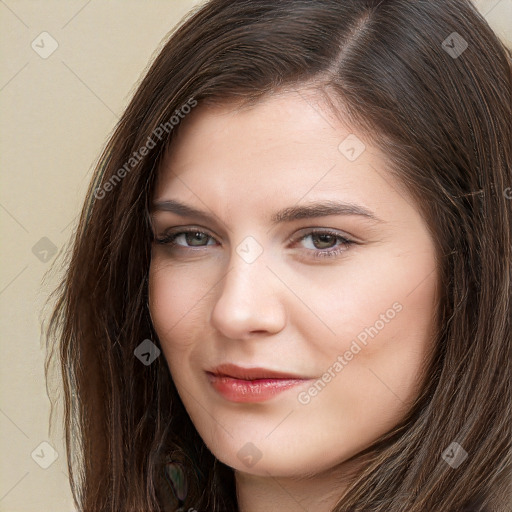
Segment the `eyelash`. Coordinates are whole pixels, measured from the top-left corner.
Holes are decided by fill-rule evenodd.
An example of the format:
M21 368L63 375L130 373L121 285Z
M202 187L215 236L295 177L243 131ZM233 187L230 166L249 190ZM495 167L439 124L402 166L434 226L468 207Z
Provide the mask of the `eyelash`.
M356 242L345 237L334 231L326 229L327 230L313 230L297 238L291 238L289 241L294 243L302 241L308 237L316 235L329 235L342 242L340 248L333 250L323 250L307 249L307 251L313 252L313 258L335 258L347 250L350 246L355 244ZM183 234L192 233L198 233L206 235L210 240L215 238L205 232L195 228L186 228L181 231L169 234L161 238L155 238L155 243L162 245L168 245L172 249L176 247L176 246L194 251L195 249L177 244L175 243L176 238ZM204 246L197 246L201 249L209 245Z

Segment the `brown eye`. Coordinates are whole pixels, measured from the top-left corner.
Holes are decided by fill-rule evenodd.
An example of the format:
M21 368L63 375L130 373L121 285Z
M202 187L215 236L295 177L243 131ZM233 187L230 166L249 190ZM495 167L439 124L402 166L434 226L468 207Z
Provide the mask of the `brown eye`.
M335 257L346 251L350 246L356 243L337 232L331 231L316 231L312 231L300 237L297 241L300 243L308 239L312 240L305 245L309 246L306 252L310 253L315 258Z
M337 241L336 237L330 234L322 233L318 234L313 234L311 235L313 243L317 249L323 249L330 248L334 245L335 246Z

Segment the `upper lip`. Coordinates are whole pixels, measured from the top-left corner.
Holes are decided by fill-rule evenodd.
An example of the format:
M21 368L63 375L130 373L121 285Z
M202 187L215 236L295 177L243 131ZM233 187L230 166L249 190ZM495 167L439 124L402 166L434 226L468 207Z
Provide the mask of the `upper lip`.
M207 372L220 376L225 376L233 378L245 380L268 379L306 379L306 377L291 373L272 370L261 367L246 368L232 364L222 364L210 370Z

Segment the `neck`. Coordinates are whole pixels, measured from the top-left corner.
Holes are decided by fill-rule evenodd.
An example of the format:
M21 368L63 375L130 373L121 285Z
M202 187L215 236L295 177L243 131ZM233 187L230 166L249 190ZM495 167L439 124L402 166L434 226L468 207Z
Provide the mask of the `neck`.
M282 512L302 512L306 511L325 512L331 512L347 489L349 472L347 466L343 465L338 469L307 477L285 477L261 476L235 471L235 477L239 512L267 512L271 510L278 510Z

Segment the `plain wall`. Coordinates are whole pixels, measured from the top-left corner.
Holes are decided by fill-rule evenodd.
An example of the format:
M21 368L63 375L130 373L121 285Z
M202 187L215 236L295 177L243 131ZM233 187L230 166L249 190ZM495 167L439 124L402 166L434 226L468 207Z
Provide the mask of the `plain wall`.
M0 38L2 44L0 82L0 164L2 168L0 194L0 225L3 255L0 273L0 295L2 350L0 378L1 399L0 414L1 439L0 512L72 512L74 508L68 484L60 412L56 409L55 428L49 431L49 404L44 376L44 349L40 335L41 306L59 278L42 283L43 276L72 233L96 159L133 93L135 85L167 34L190 8L200 2L190 0L32 1L0 0ZM497 33L510 45L512 38L512 0L484 0L476 3ZM49 443L58 454L58 458L46 469L41 468L52 461L52 448L40 443ZM54 41L59 45L49 57Z

